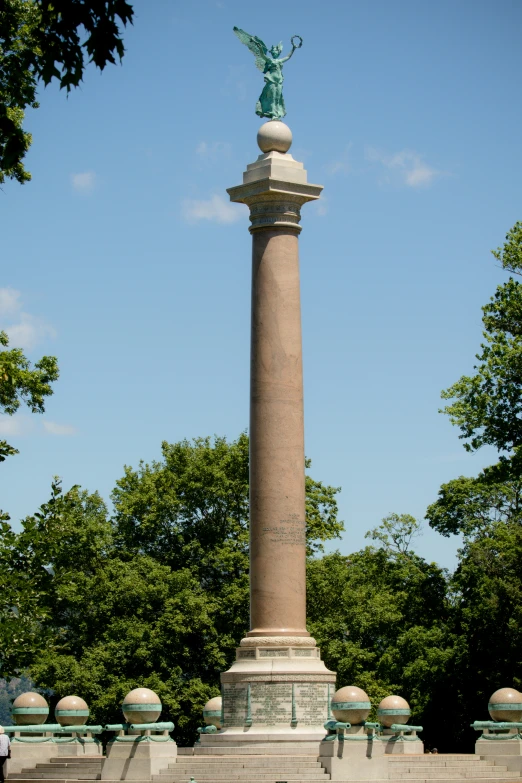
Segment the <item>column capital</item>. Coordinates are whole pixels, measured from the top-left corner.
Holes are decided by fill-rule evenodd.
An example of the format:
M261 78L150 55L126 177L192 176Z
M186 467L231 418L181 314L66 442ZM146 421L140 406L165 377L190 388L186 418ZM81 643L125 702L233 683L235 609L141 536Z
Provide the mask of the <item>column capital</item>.
M301 231L300 220L300 208L304 203L318 199L324 186L307 183L307 173L302 163L295 161L291 155L273 151L260 155L254 163L248 165L243 175L243 184L227 189L232 202L243 203L250 207L251 232L269 228L291 228L298 233Z

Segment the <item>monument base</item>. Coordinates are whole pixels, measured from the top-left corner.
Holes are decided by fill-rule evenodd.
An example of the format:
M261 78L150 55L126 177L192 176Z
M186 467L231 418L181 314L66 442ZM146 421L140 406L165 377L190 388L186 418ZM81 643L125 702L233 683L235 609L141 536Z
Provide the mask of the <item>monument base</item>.
M230 669L221 675L223 704L222 729L214 734L202 735L194 750L195 755L206 754L224 755L229 753L282 755L317 754L319 744L325 735L324 723L330 716L330 702L335 689L335 674L325 667L314 639L307 637L266 637L245 637L236 652L236 660Z
M53 757L88 757L92 756L96 757L103 755L103 747L101 742L95 739L81 738L76 738L69 740L60 739L54 741L54 748Z
M384 749L385 755L424 755L424 744L417 735L409 736L407 734L397 733L385 729L378 739Z
M340 781L389 780L389 760L391 755L403 755L424 756L424 745L419 739L409 740L396 735L390 736L378 736L367 733L363 726L355 726L346 731L343 740L338 739L320 742L319 759L321 765L330 776L332 781Z
M522 758L522 740L515 736L513 738L505 739L487 739L479 738L475 744L475 755L487 757L492 756L518 757Z
M48 762L51 758L76 756L81 757L89 756L100 757L103 751L102 744L97 740L90 738L73 738L67 739L49 736L36 739L34 737L28 738L20 738L15 736L11 740L11 757L7 763L7 773L20 773L24 769L34 767L37 763Z
M176 743L172 740L161 741L145 736L135 737L116 738L107 744L107 756L103 763L101 775L101 780L151 780L153 775L157 774L171 763L176 761L177 753Z
M26 742L11 738L11 758L7 760L5 772L8 774L19 773L24 769L32 767L41 762L47 762L56 755L56 746L50 738L42 738L42 742Z
M230 728L211 735L202 735L199 743L194 746L194 755L313 755L317 756L319 745L325 734L325 730L318 727L290 728L273 725L239 728Z
M476 741L475 748L475 755L479 756L487 761L496 765L505 766L511 772L522 772L522 741L518 736L518 730L512 738L494 739L488 739L480 738Z

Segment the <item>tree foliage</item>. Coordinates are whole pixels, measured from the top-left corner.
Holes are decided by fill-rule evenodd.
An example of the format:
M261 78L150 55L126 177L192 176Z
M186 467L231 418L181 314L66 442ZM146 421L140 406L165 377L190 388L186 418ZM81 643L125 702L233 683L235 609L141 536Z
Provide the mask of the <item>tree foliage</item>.
M442 411L449 415L451 422L461 429L461 438L466 439L465 448L471 452L485 445L492 445L500 451L509 451L522 444L522 284L510 278L506 283L498 287L494 296L483 309L484 339L480 352L476 357L478 361L473 376L463 376L452 386L442 393L442 398L454 401ZM518 222L508 234L504 246L493 252L504 268L518 273L522 268L522 224Z
M9 177L23 183L30 179L30 175L24 168L23 159L31 143L31 137L22 127L24 113L28 107L37 109L36 92L39 80L48 85L53 79L68 91L80 84L87 61L92 62L101 70L109 63L114 63L123 57L124 48L119 25L133 21L133 7L124 0L35 0L4 0L0 6L0 183Z
M175 719L177 740L192 743L205 701L219 692L219 674L232 663L237 645L248 629L248 438L244 434L231 443L222 438L205 438L162 445L163 460L126 471L113 493L114 513L112 519L100 497L74 487L64 494L55 481L51 498L36 514L24 520L22 532L16 535L6 527L3 543L6 582L25 579L19 595L32 598L10 617L13 629L3 649L1 675L11 675L28 665L36 684L60 694L78 692L90 703L92 719L101 722L120 720L118 705L127 691L141 684L156 689L165 706L164 717ZM336 516L335 490L312 478L307 483L307 534L310 551L317 551L322 542L337 535L342 527ZM3 615L8 615L12 599L7 598ZM40 646L35 650L36 628Z
M419 533L420 525L412 516L395 514L389 516L370 534L381 546L370 546L347 557L337 553L310 561L308 568L308 610L309 628L321 647L321 653L328 667L336 671L339 685L356 684L367 692L372 702L374 720L376 706L383 697L392 693L399 693L409 700L413 711L413 722L421 722L427 729L426 742L436 744L435 734L426 723L426 717L438 720L443 706L448 667L454 656L454 643L450 626L450 604L448 600L448 574L433 563L428 563L410 549L412 533Z
M7 334L1 330L0 335L0 415L13 415L24 402L31 411L40 413L44 412L44 406L45 398L53 393L51 384L59 378L58 362L55 357L45 356L35 363L34 369L20 348L9 348L9 342ZM4 440L0 440L0 462L4 461L6 457L18 453L15 449Z

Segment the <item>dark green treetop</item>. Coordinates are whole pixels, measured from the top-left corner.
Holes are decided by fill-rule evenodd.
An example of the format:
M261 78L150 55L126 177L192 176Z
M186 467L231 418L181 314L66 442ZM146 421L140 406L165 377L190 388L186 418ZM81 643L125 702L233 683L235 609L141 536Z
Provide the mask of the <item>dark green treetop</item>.
M101 70L109 63L114 63L123 57L124 48L119 25L133 21L133 7L124 0L3 0L0 4L0 184L10 177L23 184L32 177L24 168L23 159L31 143L31 135L22 129L24 113L27 108L38 108L36 92L39 79L47 86L54 79L68 91L80 84L87 61L92 62Z

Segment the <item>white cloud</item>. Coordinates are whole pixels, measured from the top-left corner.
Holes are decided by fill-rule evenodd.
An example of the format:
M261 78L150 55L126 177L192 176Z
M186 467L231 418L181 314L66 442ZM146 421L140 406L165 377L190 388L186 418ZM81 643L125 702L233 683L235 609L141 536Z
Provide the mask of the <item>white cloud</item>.
M218 142L220 141L211 142L201 141L197 146L195 151L200 159L215 162L220 159L229 158L231 154L232 147L230 143L226 142Z
M77 431L75 427L68 425L59 424L55 422L47 420L43 420L43 426L46 432L53 435L62 436L69 436L77 434Z
M19 323L8 326L5 329L9 337L10 343L10 347L19 347L25 350L29 351L35 348L37 344L49 337L56 337L56 332L54 328L43 319L31 315L22 311L19 315Z
M74 174L71 177L72 184L74 189L80 192L90 192L94 189L96 178L96 173L92 171L83 172Z
M15 414L14 416L10 416L2 414L0 417L0 436L4 436L8 437L15 436L24 435L32 429L33 423L29 417L22 414Z
M214 195L207 200L185 200L182 205L182 215L185 220L190 223L194 223L204 220L224 224L230 224L242 219L245 215L243 211L239 205L235 205L227 201L223 196L218 195Z
M8 317L14 315L21 309L20 296L20 292L11 288L0 288L0 318Z
M21 292L11 288L0 288L0 328L7 332L10 342L10 347L15 347L30 351L39 343L49 337L56 337L56 330L42 318L32 315L22 310Z
M423 156L413 150L404 150L391 155L372 147L366 147L366 159L372 162L382 164L390 174L382 180L389 183L394 178L407 186L415 188L429 186L436 178L448 173L430 166L424 161Z

